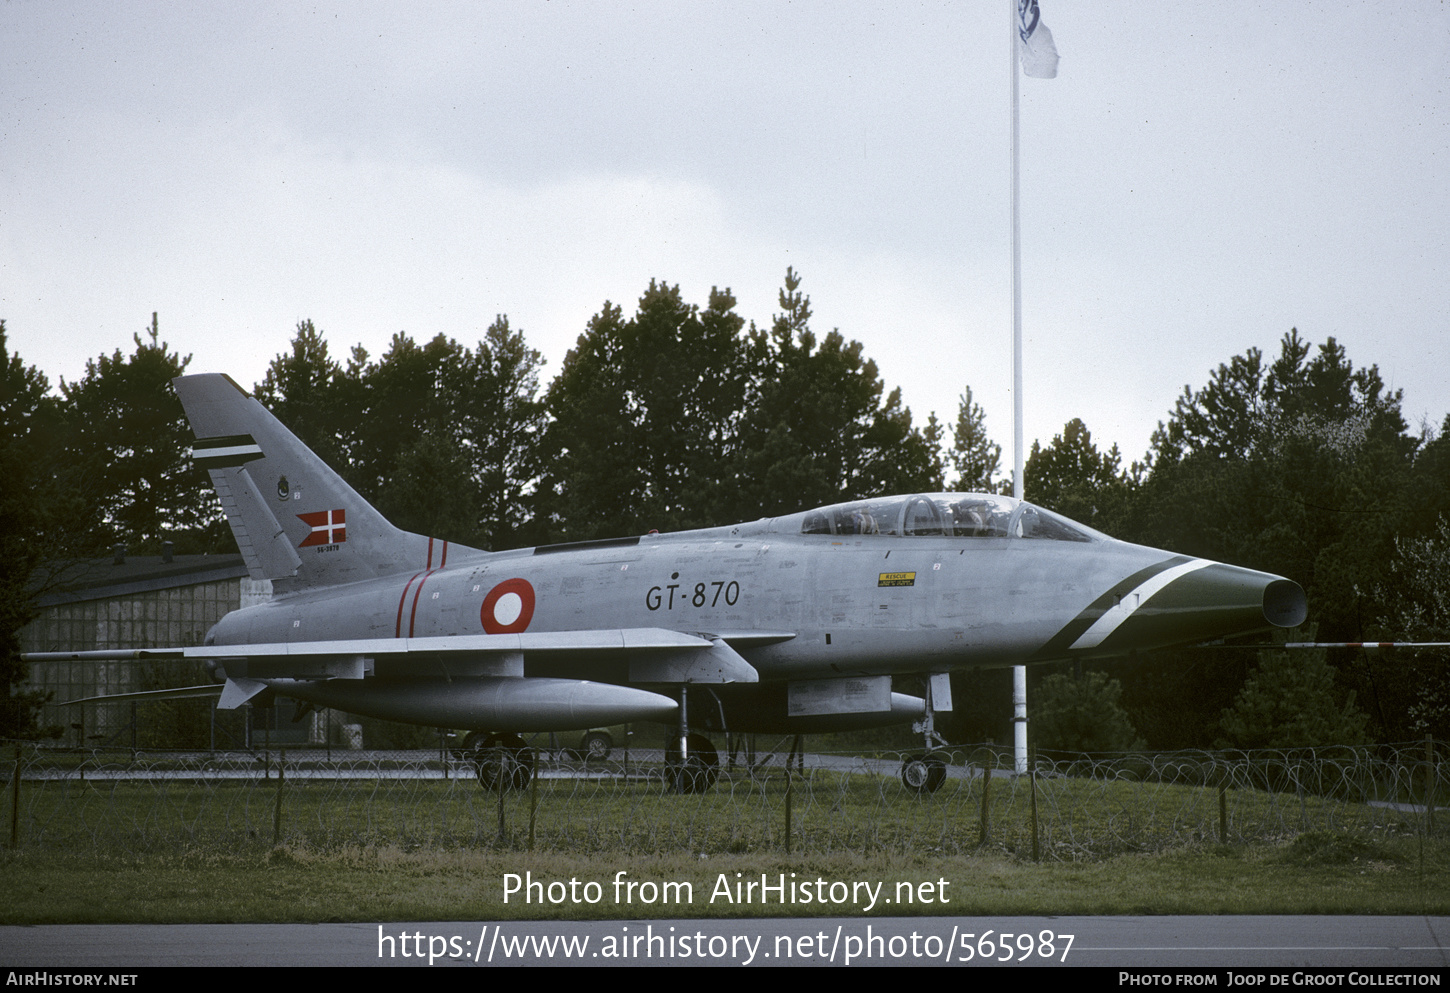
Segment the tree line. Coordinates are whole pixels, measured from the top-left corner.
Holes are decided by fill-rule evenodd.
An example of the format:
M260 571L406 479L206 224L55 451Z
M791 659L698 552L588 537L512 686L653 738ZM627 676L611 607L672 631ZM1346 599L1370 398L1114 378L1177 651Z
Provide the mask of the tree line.
M713 289L703 306L684 301L678 287L653 281L630 312L609 301L595 314L546 386L543 357L500 315L472 348L441 335L422 343L400 332L376 359L358 345L340 361L311 320L299 322L288 351L275 357L253 394L398 526L489 550L732 523L855 498L952 488L1011 492L981 410L965 385L951 432L932 413L920 426L856 341L812 329L810 301L789 269L768 328L745 321L728 290ZM1074 418L1048 443L1034 442L1023 472L1025 497L1119 538L1286 575L1305 586L1319 640L1444 639L1450 613L1450 424L1412 431L1402 415L1402 394L1386 389L1375 365L1356 367L1333 338L1316 347L1291 330L1271 358L1253 348L1216 368L1202 387L1185 387L1142 459L1125 466L1116 446L1101 452L1084 422ZM27 706L14 633L30 618L35 569L42 560L102 554L119 542L135 553L229 551L235 548L204 474L189 464L191 433L169 384L189 363L162 339L156 316L132 349L92 360L81 378L57 384L9 350L0 321L0 473L0 529L7 728L25 728ZM1291 744L1340 738L1393 740L1450 730L1450 692L1440 655L1319 652L1317 657L1200 648L1127 660L1090 672L1034 673L1038 741L1065 747L1111 748ZM1001 674L960 674L951 729L963 741L1008 736Z

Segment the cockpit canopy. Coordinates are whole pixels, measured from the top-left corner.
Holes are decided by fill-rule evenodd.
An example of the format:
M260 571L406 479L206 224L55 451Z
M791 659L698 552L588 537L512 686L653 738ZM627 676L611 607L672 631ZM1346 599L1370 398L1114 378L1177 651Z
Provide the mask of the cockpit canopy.
M1104 539L1101 533L1027 502L993 494L969 493L942 493L861 500L808 511L801 515L801 533L811 535L880 535L973 538L1023 538L1086 542Z

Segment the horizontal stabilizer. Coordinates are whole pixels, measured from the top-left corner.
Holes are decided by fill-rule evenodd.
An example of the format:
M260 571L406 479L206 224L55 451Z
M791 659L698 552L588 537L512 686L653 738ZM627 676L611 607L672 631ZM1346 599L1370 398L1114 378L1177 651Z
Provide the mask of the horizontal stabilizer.
M223 687L217 684L206 685L102 695L66 701L60 705L67 706L91 703L105 703L129 701L152 701L201 698L216 696L222 692Z
M134 661L179 660L186 658L184 648L167 648L163 649L111 649L62 652L42 652L22 653L22 659L29 662L96 661Z
M241 706L267 689L267 684L258 680L243 678L228 678L217 705L218 709L225 710L234 710Z

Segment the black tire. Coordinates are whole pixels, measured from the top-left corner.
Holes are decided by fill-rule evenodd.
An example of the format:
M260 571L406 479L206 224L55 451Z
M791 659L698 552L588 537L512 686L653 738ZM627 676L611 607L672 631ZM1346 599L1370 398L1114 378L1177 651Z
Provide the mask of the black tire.
M474 762L478 750L487 736L485 732L473 731L466 735L449 749L450 756L454 759L459 761Z
M707 737L697 734L690 734L687 738L688 758L681 764L678 742L674 742L666 749L666 762L668 773L667 785L678 792L692 794L705 792L712 788L718 777L719 767L718 752Z
M907 789L918 794L930 794L936 792L944 783L946 776L945 762L937 755L917 755L908 757L902 764L902 780Z
M465 754L471 755L479 750L488 739L493 736L485 732L478 731L474 731L466 735L462 744L462 749Z
M588 732L582 737L580 748L586 759L607 760L612 752L613 741L611 735L607 731L597 730Z
M496 792L514 789L522 790L528 786L534 771L534 754L522 738L515 734L489 734L476 740L473 734L465 741L475 741L476 746L471 752L480 785L485 789Z

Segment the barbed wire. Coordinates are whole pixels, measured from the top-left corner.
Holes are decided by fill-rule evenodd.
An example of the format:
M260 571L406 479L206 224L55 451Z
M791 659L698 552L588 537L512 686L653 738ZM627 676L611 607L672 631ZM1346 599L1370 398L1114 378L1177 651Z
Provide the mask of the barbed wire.
M12 742L13 760L0 763L10 844L42 850L171 851L198 847L307 846L497 847L510 850L649 853L786 851L820 853L886 852L966 854L986 850L1057 860L1081 860L1192 844L1273 841L1312 831L1426 833L1435 831L1437 798L1450 798L1441 745L1429 741L1373 747L1036 757L1030 774L1013 773L1010 753L987 746L934 752L945 775L935 792L918 792L902 780L902 763L916 756L900 753L759 753L751 764L729 762L711 772L672 766L658 750L633 750L628 761L579 758L571 752L533 753L532 775L512 779L478 771L485 759L437 750L351 753L305 750L201 753L65 750ZM510 787L501 791L480 784L502 778Z

